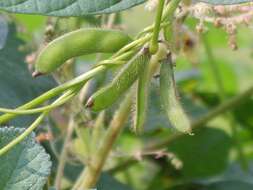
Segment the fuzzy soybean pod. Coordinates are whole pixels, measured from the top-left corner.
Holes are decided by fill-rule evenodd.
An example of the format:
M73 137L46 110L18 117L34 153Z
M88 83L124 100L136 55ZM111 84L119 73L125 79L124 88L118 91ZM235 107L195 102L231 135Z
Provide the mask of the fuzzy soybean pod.
M87 107L91 108L91 110L95 111L99 111L107 108L110 106L120 98L132 85L137 79L143 71L145 66L149 61L150 57L150 55L147 49L145 48L144 48L132 58L119 72L113 80L109 85L101 89L91 96L88 100L86 106Z
M127 44L132 41L130 37L126 34L120 31L114 30L107 30L92 28L83 28L85 29L80 29L76 31L71 32L60 37L56 39L51 42L42 50L37 59L35 67L35 71L34 76L38 75L45 74L49 73L55 70L69 59L75 57L87 54L98 53L113 53L117 51Z
M175 87L174 74L173 69L173 65L170 54L168 57L161 62L160 75L160 92L162 107L165 111L168 118L172 126L179 131L185 133L191 134L191 128L190 121L183 109L177 95Z
M143 131L143 127L146 119L148 99L148 91L150 78L149 75L149 66L150 65L146 64L142 73L140 74L137 85L136 102L135 114L134 121L134 131L138 133L142 132Z

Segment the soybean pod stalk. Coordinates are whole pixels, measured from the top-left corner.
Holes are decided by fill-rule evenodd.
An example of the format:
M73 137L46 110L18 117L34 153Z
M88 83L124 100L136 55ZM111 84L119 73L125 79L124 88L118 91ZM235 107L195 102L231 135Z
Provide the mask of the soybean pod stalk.
M16 138L2 148L0 150L0 156L1 156L7 152L19 143L24 140L27 136L31 134L33 130L35 130L43 120L48 114L51 110L47 110L49 111L44 111L27 129L26 128L22 134L21 134ZM65 93L65 94L60 97L55 101L54 100L53 105L56 104L57 104L63 100L63 99L67 98L71 99L75 94L75 92L71 90L70 90Z
M160 28L162 17L164 6L165 0L159 0L158 5L156 16L155 23L153 31L153 35L150 43L150 50L151 54L155 54L157 52L158 48L158 40L160 29Z

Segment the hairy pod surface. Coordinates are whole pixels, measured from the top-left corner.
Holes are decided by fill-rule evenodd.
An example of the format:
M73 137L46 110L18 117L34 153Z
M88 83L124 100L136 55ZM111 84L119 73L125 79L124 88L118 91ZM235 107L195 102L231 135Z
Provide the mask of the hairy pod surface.
M169 56L161 62L160 75L160 89L161 101L163 109L166 111L166 114L172 126L179 131L185 133L191 133L191 128L189 119L183 109L180 102L179 102L176 91L175 86L173 67L173 62L172 64L171 56Z
M160 61L164 59L166 57L167 53L167 48L165 44L161 43L159 43L159 45L158 52L154 55L151 58L148 65L145 66L144 71L140 74L137 86L137 90L135 107L134 112L134 123L133 128L136 133L141 133L143 130L147 114L148 106L149 93L149 89L150 81L157 69L160 65Z
M139 133L143 131L143 127L146 119L147 109L148 101L148 97L149 79L149 66L150 65L146 64L143 71L140 75L138 81L137 87L136 102L136 111L134 121L134 128L135 132Z
M53 71L63 64L69 59L75 57L87 54L96 53L114 53L127 44L132 41L130 37L126 34L120 31L114 30L108 30L96 29L88 28L90 29L84 28L86 29L80 29L76 31L71 32L60 37L54 40L47 45L41 52L38 57L35 68L37 74L45 74L49 73Z
M101 89L91 96L87 102L86 107L90 108L94 111L99 111L107 108L110 106L122 96L132 85L143 71L145 66L149 61L150 57L148 50L144 48L131 59L119 72L110 84L104 88Z

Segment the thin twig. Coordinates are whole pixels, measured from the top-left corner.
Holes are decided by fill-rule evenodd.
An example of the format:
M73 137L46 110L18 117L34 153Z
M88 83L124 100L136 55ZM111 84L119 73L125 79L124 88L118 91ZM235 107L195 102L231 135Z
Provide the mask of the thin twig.
M66 135L62 149L57 170L55 180L55 185L54 185L56 189L61 189L61 182L64 173L64 169L66 162L67 152L67 148L71 139L71 137L73 133L75 124L74 122L74 118L72 117L71 116L69 123L68 128L66 132Z
M208 61L210 68L212 74L215 81L217 87L217 91L219 96L220 101L224 102L227 98L225 91L223 80L221 76L221 74L213 54L212 50L208 41L207 36L206 37L204 33L202 36L202 38L203 42L207 57L208 57ZM233 112L226 112L225 115L227 119L230 126L232 132L232 136L237 149L238 154L240 163L242 168L246 170L248 168L248 164L241 145L238 138L238 125L232 113Z
M195 130L199 128L205 127L205 123L206 124L218 116L228 111L231 111L231 109L234 109L242 104L250 98L252 97L253 93L253 86L251 86L251 87L241 94L230 99L225 101L217 107L212 110L211 111L192 122L191 127ZM166 139L160 141L153 144L147 145L147 146L143 148L143 152L147 151L160 149L166 147L173 142L178 139L184 136L185 136L185 134L177 132ZM114 174L115 173L125 168L126 167L128 167L139 162L135 159L131 158L132 159L127 159L126 161L111 169L110 168L110 172Z
M94 187L101 173L101 171L108 156L110 152L115 141L119 135L130 113L131 109L132 95L133 95L132 90L125 98L110 124L110 126L107 131L103 140L100 147L98 148L97 152L95 152L92 158L91 164L85 168L83 179L83 180L80 186L80 189L89 189Z

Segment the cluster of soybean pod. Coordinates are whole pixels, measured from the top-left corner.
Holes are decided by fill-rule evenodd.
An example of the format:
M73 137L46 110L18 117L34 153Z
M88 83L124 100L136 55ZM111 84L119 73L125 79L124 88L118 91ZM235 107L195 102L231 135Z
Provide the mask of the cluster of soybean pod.
M167 45L169 41L165 42L159 39L161 31L164 31L164 37L172 35L167 33L172 31L172 18L180 0L172 0L168 5L164 6L164 0L160 0L158 6L155 24L146 28L133 40L126 34L120 31L94 28L85 28L74 31L64 35L50 42L40 53L37 59L33 76L45 75L51 73L60 67L68 60L75 57L87 54L100 53L114 53L110 59L101 62L97 64L89 71L45 93L31 101L15 109L10 109L0 108L0 111L6 113L0 116L0 124L4 124L11 119L19 115L41 113L31 126L26 129L22 134L0 150L0 156L5 153L11 148L20 142L36 128L51 110L65 103L76 95L81 89L86 82L104 71L114 67L120 67L113 80L108 84L93 94L88 100L86 104L87 109L97 112L105 109L111 106L131 88L137 82L135 101L133 104L135 106L134 129L138 132L142 131L145 123L148 106L148 94L150 82L153 72L151 68L152 59L156 59L160 70L160 92L162 107L171 125L178 130L184 133L191 133L190 122L181 105L175 89L175 85L173 67L174 65ZM38 108L37 106L54 97L61 94L63 94L50 105Z

